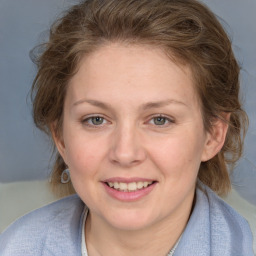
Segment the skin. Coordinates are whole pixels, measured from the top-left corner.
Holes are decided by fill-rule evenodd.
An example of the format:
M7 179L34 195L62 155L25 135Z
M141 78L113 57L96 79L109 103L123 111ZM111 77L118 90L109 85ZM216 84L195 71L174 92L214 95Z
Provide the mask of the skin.
M78 71L70 81L65 101L62 136L58 138L53 134L59 151L66 163L69 167L74 188L90 210L85 229L87 246L90 255L131 255L166 255L183 232L190 215L195 192L196 180L201 161L205 161L213 157L221 148L224 142L227 129L227 125L220 121L216 121L211 134L206 132L204 128L200 107L194 87L190 67L177 65L168 58L162 50L148 46L113 44L113 43L102 47L90 55L82 59ZM135 200L125 201L119 200L111 196L106 190L104 183L107 179L114 179L118 177L126 180L141 179L154 181L153 189L147 194Z

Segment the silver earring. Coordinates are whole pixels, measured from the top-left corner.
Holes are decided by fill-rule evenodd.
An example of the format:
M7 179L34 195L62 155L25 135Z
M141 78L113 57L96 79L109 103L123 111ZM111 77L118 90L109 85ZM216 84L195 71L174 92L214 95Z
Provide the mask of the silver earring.
M70 173L69 169L65 169L65 171L64 169L61 175L61 182L62 184L66 184L66 183L70 182L71 178L70 180Z

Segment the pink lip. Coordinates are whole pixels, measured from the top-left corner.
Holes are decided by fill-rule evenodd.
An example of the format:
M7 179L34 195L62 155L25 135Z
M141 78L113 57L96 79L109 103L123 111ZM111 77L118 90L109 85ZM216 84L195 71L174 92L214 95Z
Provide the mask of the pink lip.
M126 192L120 191L110 187L104 182L102 182L103 185L107 194L113 198L123 202L130 202L137 201L145 197L146 196L154 189L157 182L156 182L145 188L137 190L138 191ZM116 182L127 182L127 179L124 180L126 181L118 181L115 179ZM145 181L145 179L144 179L140 181ZM110 182L114 182L112 181L107 181ZM134 179L131 180L134 181ZM109 179L112 180L114 179ZM130 180L129 182L131 182Z

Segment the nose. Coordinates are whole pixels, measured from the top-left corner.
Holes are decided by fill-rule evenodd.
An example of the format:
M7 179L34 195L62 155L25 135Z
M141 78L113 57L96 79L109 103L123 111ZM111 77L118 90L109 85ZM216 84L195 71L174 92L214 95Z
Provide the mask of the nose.
M124 167L128 167L136 165L142 162L146 159L146 152L143 146L143 142L141 137L139 134L138 130L135 126L129 125L122 125L116 129L111 139L111 145L109 155L110 161L115 164L117 164Z

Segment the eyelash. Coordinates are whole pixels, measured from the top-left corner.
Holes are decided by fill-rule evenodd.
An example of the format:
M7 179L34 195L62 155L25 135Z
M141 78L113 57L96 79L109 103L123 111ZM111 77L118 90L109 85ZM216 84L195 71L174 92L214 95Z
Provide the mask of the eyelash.
M92 115L94 116L90 116L82 119L81 123L82 121L82 125L83 124L91 128L100 128L107 122L108 122L103 116L99 115ZM93 124L93 118L99 118L103 120L103 123L96 125L98 124Z
M165 123L164 124L160 124L158 125L154 123L152 125L157 127L160 128L164 128L170 125L171 124L175 123L175 121L171 118L161 114L156 115L152 116L151 116L149 120L150 123L151 121L154 122L154 119L160 118L165 120Z
M171 118L161 114L156 114L158 115L151 116L146 123L148 123L153 126L160 128L164 128L176 122ZM109 122L110 123L106 118L100 115L94 115L82 119L81 122L83 124L91 128L100 128L105 125L105 124ZM165 124L160 124L158 125L154 123L150 123L155 121L153 120L158 118L163 119L164 119ZM93 118L98 118L102 119L102 123L98 124L98 125L93 123Z

